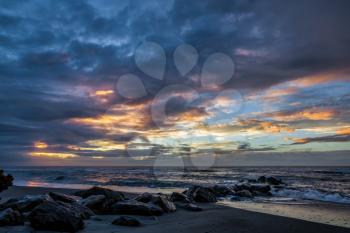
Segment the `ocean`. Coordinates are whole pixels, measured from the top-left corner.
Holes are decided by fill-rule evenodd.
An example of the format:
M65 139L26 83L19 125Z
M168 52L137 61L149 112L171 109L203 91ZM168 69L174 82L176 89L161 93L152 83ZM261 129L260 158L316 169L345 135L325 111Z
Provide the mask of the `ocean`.
M286 185L281 188L273 188L273 197L256 198L252 201L261 202L286 202L290 203L323 201L337 203L350 204L350 167L229 167L218 167L200 170L189 168L184 169L171 167L156 169L149 167L10 167L5 169L6 172L12 174L15 178L14 184L20 186L32 186L64 188L88 188L92 186L102 186L117 190L135 192L163 192L180 191L192 185L203 185L208 186L217 184L224 185L234 185L245 179L255 179L261 176L273 176L281 179Z

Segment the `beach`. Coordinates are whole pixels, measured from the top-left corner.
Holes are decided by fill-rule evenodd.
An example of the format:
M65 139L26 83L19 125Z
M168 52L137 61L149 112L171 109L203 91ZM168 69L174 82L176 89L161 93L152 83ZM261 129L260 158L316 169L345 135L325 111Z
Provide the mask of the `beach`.
M350 207L345 205L327 204L328 203L313 204L309 206L291 205L267 204L245 204L241 202L234 202L229 206L223 202L219 202L214 204L200 204L204 211L199 212L191 212L180 209L173 213L169 213L158 217L148 216L134 216L142 223L141 227L134 228L112 225L111 222L119 216L117 215L99 215L85 221L85 228L79 232L85 233L92 232L181 232L185 233L190 232L198 233L245 232L279 233L282 232L286 233L291 232L305 233L312 232L325 232L333 233L350 232L348 216L350 216ZM21 187L15 186L1 193L2 202L10 198L18 198L28 195L36 195L48 193L50 191L70 194L77 190L67 189L31 187ZM34 232L26 222L25 226L5 227L0 227L0 232L9 233L16 232ZM134 197L138 194L128 193L125 196ZM328 216L332 216L335 220L331 221ZM315 218L316 214L320 217Z

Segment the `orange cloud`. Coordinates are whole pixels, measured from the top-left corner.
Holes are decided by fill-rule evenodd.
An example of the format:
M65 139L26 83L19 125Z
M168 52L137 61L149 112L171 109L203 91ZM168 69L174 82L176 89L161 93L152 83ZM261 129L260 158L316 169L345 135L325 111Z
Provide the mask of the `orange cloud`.
M107 131L110 133L119 132L128 132L147 129L151 123L152 120L149 115L146 104L135 104L131 105L123 104L118 104L113 106L104 114L100 115L96 117L74 118L67 120L66 123L72 124L85 125L95 129Z
M114 91L112 90L99 90L95 92L94 96L108 96L114 94Z
M295 130L287 125L285 124L279 124L268 121L261 121L254 119L250 119L246 120L239 120L239 125L246 127L248 131L262 131L272 133L290 132L294 132Z
M311 139L305 138L292 138L290 137L286 139L291 140L296 144L305 144L311 141L309 140Z
M320 120L331 120L338 113L333 109L313 108L311 109L307 109L299 111L291 112L280 112L269 114L266 115L266 116L278 121L288 121L307 120L311 120L315 121Z
M298 89L295 87L288 87L286 88L274 89L270 89L267 91L265 93L264 99L267 100L276 100L283 96L291 95L297 93Z
M34 143L34 147L38 149L44 149L48 147L48 144L42 141L38 141Z
M350 81L350 69L345 69L347 70L331 71L303 77L300 78L289 82L292 84L301 87L308 87L320 84L322 84L334 81Z
M344 128L343 128L336 130L336 134L339 135L350 135L350 127L346 127Z
M48 152L31 152L30 155L34 157L41 157L52 158L65 159L78 157L77 155L68 153Z

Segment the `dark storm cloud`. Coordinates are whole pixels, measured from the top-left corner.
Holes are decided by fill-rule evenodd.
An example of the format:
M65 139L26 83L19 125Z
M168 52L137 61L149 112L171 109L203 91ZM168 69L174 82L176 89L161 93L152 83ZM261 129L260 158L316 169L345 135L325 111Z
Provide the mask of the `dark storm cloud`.
M348 13L350 2L346 0L328 1L324 0L292 1L285 2L272 0L266 1L243 0L199 1L117 1L42 1L38 0L25 2L21 1L2 0L0 10L0 92L0 142L2 146L14 139L24 145L30 145L37 135L53 143L80 143L87 139L102 137L101 132L94 130L65 124L66 120L75 117L87 117L96 116L105 111L105 106L94 104L87 93L72 93L72 87L82 85L97 88L112 85L116 78L125 73L134 73L140 76L149 93L153 95L166 84L182 83L193 84L185 78L181 78L172 63L172 51L183 42L193 45L200 53L199 65L194 68L190 76L200 72L200 66L208 55L214 52L223 52L233 57L237 66L237 74L228 85L238 88L260 88L311 73L348 66L350 59L349 49L350 35L348 24L350 17ZM133 56L134 49L144 40L154 41L164 47L168 59L167 68L167 78L163 81L153 80L136 68ZM183 108L174 102L172 112L183 112Z

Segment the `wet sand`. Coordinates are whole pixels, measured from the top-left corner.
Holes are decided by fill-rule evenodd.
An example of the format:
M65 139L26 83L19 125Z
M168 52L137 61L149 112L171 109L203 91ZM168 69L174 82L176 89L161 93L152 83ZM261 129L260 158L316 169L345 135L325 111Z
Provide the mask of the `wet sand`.
M200 212L189 212L180 209L174 213L168 214L158 217L136 217L142 222L143 226L135 228L115 226L110 223L119 216L116 215L112 216L101 216L93 217L91 220L85 221L85 229L81 231L82 233L99 232L107 233L111 232L141 232L145 233L150 232L155 233L159 232L206 233L228 233L236 232L247 233L251 232L258 233L290 233L294 232L303 233L309 233L313 232L324 233L339 233L346 232L350 233L350 229L327 224L323 224L292 218L273 215L271 214L260 213L257 206L255 212L241 209L243 205L239 206L237 201L235 208L224 205L222 203L214 204L203 204L204 211ZM14 197L20 197L26 195L42 194L51 191L57 191L65 193L70 193L74 190L64 189L36 188L24 187L13 187L10 189L0 194L3 199ZM6 232L10 233L19 232L33 232L29 225L17 227L4 227L0 228L0 232ZM348 214L349 208L344 208L340 211L340 207L335 205L328 206L326 209L333 209L329 214L339 212L340 214ZM300 215L300 212L292 213L296 210L293 206L283 212L293 215ZM317 207L309 208L310 206L303 211L310 209L310 212L317 211ZM265 210L271 208L264 206Z

